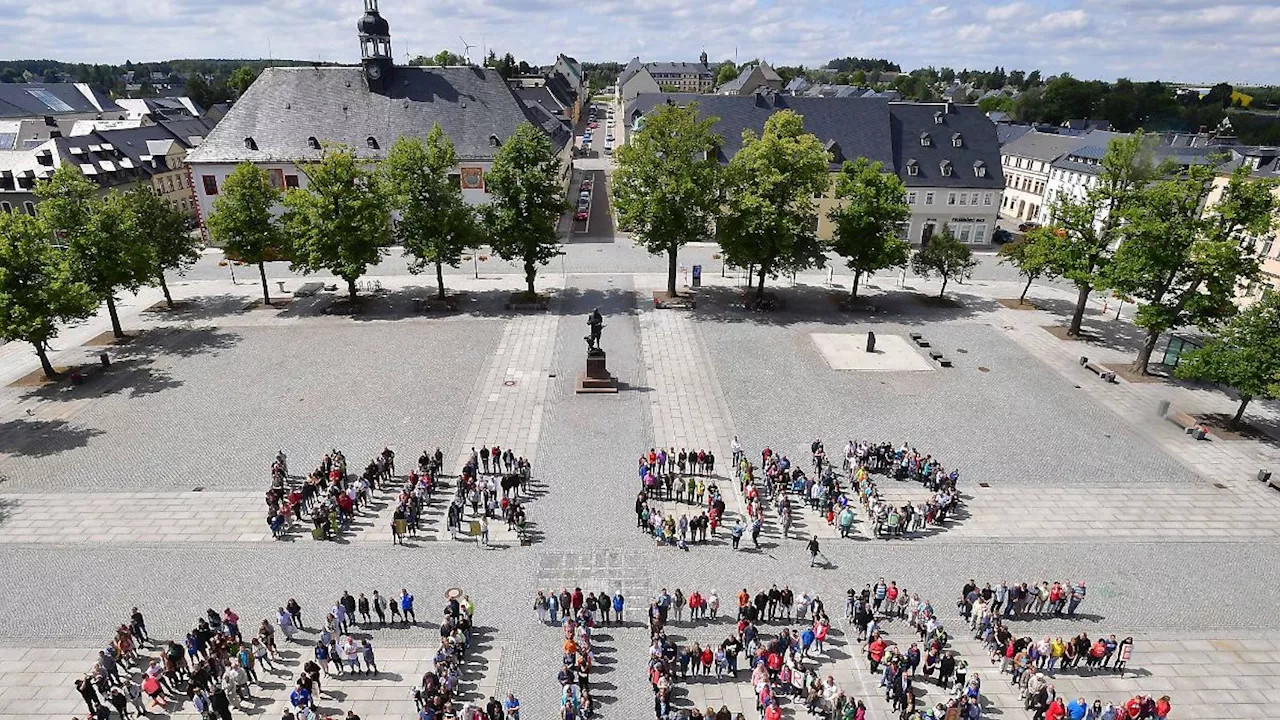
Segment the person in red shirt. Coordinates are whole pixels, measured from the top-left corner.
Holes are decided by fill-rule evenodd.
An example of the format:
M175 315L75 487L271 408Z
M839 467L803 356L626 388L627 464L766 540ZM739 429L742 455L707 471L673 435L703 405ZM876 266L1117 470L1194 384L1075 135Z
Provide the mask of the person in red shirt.
M780 708L776 702L771 702L764 712L764 720L781 720L782 716L782 713Z
M1124 708L1126 716L1131 720L1137 720L1141 716L1142 706L1142 700L1141 696L1134 696L1125 704Z
M1171 711L1171 701L1169 695L1164 695L1155 703L1156 711L1156 717L1160 720L1165 720L1165 719Z
M877 632L873 638L866 647L870 664L870 671L874 673L878 672L879 666L884 656L888 643L883 640Z
M1062 720L1066 715L1066 708L1061 698L1055 698L1050 704L1045 713L1045 720Z

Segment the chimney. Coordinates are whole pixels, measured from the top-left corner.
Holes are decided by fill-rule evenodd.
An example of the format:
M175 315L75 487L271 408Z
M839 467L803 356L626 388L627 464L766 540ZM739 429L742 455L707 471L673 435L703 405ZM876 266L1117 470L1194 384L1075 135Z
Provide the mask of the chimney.
M955 110L953 101L947 100L944 106L944 112L947 114L954 114Z

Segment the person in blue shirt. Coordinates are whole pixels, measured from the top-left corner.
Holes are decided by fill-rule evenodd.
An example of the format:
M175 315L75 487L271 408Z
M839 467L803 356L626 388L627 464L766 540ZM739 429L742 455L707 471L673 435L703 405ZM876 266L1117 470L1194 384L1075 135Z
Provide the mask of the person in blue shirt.
M505 713L505 720L519 720L520 714L520 703L513 693L509 692L503 706Z
M406 623L416 623L416 616L414 612L413 603L414 599L413 595L409 594L405 588L402 588L400 599L400 607Z
M310 707L312 700L311 693L299 683L295 688L290 695L290 702L294 707L299 708Z
M614 595L613 602L613 608L616 614L618 624L623 624L624 622L623 614L624 610L624 598L620 592Z
M1089 710L1089 706L1084 698L1078 698L1067 705L1067 713L1070 720L1084 720L1085 717Z

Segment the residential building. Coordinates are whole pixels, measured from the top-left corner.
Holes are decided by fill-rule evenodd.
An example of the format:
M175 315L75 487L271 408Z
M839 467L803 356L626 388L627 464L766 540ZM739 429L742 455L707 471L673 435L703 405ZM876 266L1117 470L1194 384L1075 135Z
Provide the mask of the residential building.
M128 113L100 90L84 83L0 83L0 120L12 120L49 118L70 120L89 119L125 119Z
M924 104L891 102L884 98L829 98L760 93L748 96L677 94L642 94L626 105L622 121L628 130L640 128L645 114L664 103L683 105L696 101L703 116L719 118L713 130L723 138L717 158L726 164L740 148L743 129L761 133L769 116L787 108L803 116L806 130L819 138L830 155L832 176L839 172L844 162L863 157L882 163L886 172L896 172L905 184L912 217L902 228L904 238L921 245L946 224L963 243L988 245L995 226L1003 184L995 128L976 107L942 103ZM833 230L826 214L838 202L831 193L819 199L819 237L830 238Z
M188 97L178 97L148 98L121 98L115 102L127 111L129 119L145 119L152 123L161 120L172 120L204 116L205 112L201 107Z
M762 91L780 92L784 89L782 80L775 70L766 63L762 61L742 70L738 76L716 89L716 94L727 95L748 95Z
M659 85L638 57L634 57L623 69L620 73L616 84L617 90L616 94L620 102L624 104L631 101L641 94L655 94L661 92Z
M1045 190L1049 180L1050 165L1066 153L1087 143L1084 137L1043 132L1031 130L1001 147L1001 160L1006 186L1000 211L1000 216L1017 221L1034 221L1045 201Z
M357 24L363 62L358 67L334 66L267 68L198 147L185 159L198 196L200 221L207 217L228 176L241 162L251 162L265 169L277 187L306 187L306 165L321 160L327 145L338 144L351 148L360 159L373 163L383 159L396 140L404 136L425 137L437 123L453 142L459 162L456 174L465 200L476 205L489 201L484 178L502 144L526 121L546 131L568 171L569 135L562 122L547 113L530 111L496 70L473 66L447 67L406 67L393 64L389 24L379 13L377 0L364 0L365 14Z
M511 78L508 82L516 96L530 109L536 108L536 112L543 112L557 119L568 129L575 123L573 109L566 106L565 102L552 91L551 84L556 75Z
M796 75L784 88L784 92L789 95L797 96L804 95L806 91L813 85L802 75Z
M580 62L573 58L560 53L547 76L547 84L550 90L568 110L569 123L576 126L582 116L583 105L589 96L590 90L585 71Z
M1230 159L1221 167L1205 204L1207 213L1212 213L1215 205L1219 202L1233 171L1240 167L1248 168L1252 179L1263 179L1280 180L1280 148L1272 146L1234 146L1225 151L1230 152ZM1280 231L1280 211L1276 211L1271 231L1253 240L1260 260L1260 276L1258 281L1240 289L1237 300L1239 305L1247 305L1257 300L1265 291L1280 291L1280 244L1277 240L1277 235ZM1280 185L1272 191L1280 200Z

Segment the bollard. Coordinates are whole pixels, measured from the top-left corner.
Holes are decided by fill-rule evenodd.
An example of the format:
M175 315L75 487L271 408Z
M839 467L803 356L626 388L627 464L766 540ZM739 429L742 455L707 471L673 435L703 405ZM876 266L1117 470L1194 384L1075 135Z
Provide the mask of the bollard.
M1271 471L1264 469L1260 469L1257 474L1258 481L1263 482L1268 482L1271 477Z
M109 367L110 363L109 357L107 352L101 352L99 355L99 359L102 367L104 368Z
M1079 361L1080 366L1084 366L1088 363L1088 359L1087 356L1080 356Z
M1166 417L1170 408L1170 400L1161 400L1158 404L1157 409L1157 413L1159 417Z

